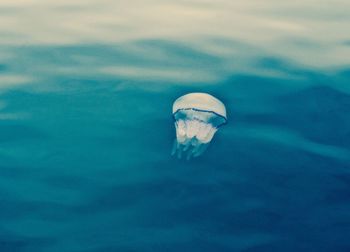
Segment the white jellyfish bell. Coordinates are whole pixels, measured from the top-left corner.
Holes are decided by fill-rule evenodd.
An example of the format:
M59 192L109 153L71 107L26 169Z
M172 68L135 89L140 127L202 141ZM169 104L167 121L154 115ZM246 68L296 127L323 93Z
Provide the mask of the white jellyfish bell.
M177 154L178 158L181 158L183 153L186 153L187 159L201 155L206 149L219 127L227 123L226 109L223 103L213 96L206 93L190 93L180 97L174 102L172 111L175 123L176 133L176 137L173 148L172 155Z

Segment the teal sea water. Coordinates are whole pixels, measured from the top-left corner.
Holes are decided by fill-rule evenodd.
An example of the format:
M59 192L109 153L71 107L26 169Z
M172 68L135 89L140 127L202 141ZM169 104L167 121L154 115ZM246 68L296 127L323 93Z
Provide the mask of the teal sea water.
M161 0L132 1L92 0L86 1L2 0L0 4L0 252L131 252L165 251L204 252L208 251L275 252L345 252L350 251L350 63L349 1L344 0L297 1ZM208 92L226 103L229 122L219 130L207 151L200 157L189 161L176 159L170 155L175 133L171 112L173 100L188 92Z

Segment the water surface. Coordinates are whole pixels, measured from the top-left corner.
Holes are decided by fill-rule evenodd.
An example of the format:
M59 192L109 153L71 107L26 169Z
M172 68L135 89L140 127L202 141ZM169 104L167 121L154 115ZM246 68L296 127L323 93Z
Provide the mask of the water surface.
M243 252L302 251L350 251L349 234L350 230L350 63L349 2L343 0L253 1L160 0L133 1L91 0L87 1L1 0L0 8L0 252L51 252L158 251L239 251ZM188 92L208 92L221 99L227 106L229 123L218 132L205 155L188 162L171 157L170 152L175 134L171 114L173 100Z

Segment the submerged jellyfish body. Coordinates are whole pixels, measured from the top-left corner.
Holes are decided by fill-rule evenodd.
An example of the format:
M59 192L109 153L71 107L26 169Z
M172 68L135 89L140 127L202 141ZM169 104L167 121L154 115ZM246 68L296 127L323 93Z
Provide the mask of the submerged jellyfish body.
M184 153L188 159L199 156L205 151L217 130L221 126L227 122L226 110L224 104L216 98L206 93L190 93L178 98L173 105L173 115L175 123L176 133L176 137L173 148L172 155L177 154L178 158L181 158Z

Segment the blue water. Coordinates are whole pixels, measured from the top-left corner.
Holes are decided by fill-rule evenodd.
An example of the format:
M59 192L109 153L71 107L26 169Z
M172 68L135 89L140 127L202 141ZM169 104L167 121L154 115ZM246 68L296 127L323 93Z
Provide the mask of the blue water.
M350 64L349 2L344 0L306 1L228 1L169 0L125 1L98 0L81 1L2 0L0 4L0 252L23 252L187 251L292 252L298 251L337 252L350 251ZM228 109L228 124L222 127L203 156L189 161L176 159L170 155L175 133L171 112L173 100L188 92L208 92L223 101Z

